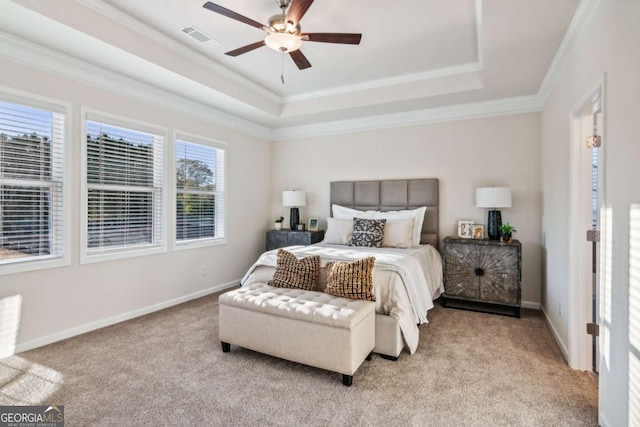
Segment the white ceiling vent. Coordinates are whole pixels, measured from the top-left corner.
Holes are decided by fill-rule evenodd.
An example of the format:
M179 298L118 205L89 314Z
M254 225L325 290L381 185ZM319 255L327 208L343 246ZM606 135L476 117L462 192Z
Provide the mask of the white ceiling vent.
M200 43L209 46L215 45L219 45L221 43L214 39L196 27L192 25L188 25L182 28L181 27L181 32L191 37Z

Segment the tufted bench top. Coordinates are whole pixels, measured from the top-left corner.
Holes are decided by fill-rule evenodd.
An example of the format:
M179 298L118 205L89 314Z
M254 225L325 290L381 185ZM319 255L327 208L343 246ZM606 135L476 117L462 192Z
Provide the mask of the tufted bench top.
M337 297L321 292L273 287L263 283L253 283L238 289L227 292L219 297L220 304L301 320L343 328L351 329L361 321L366 315L375 310L375 302Z

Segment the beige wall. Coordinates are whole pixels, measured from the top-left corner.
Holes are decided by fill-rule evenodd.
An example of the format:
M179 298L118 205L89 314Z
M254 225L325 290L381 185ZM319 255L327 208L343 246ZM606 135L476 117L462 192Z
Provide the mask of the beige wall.
M640 303L640 253L639 230L630 233L630 215L634 204L640 203L638 184L640 180L640 146L637 122L640 115L640 56L637 51L640 44L640 2L628 0L602 2L602 10L583 40L580 48L544 108L541 120L543 213L544 251L543 304L553 325L567 345L569 340L568 332L571 322L567 316L558 316L555 309L559 302L567 306L571 293L569 286L568 230L573 222L568 213L570 196L569 113L575 104L588 93L592 84L606 73L604 160L605 204L612 216L612 227L602 230L611 237L611 266L602 270L607 279L602 293L601 326L602 357L600 365L600 425L611 426L640 425ZM636 216L640 208L635 207Z
M319 217L321 229L326 227L326 218L329 214L329 182L339 180L354 180L435 177L440 179L440 236L455 235L458 220L471 220L482 224L486 224L487 210L475 208L475 188L482 186L510 186L513 191L513 208L502 210L503 222L508 221L519 229L515 236L523 243L523 275L522 300L537 304L540 300L540 212L539 113L530 113L471 120L308 138L274 143L272 151L272 171L271 216L284 215L288 224L288 208L281 206L281 191L287 189L301 189L307 192L307 206L301 209L302 218Z
M6 86L72 103L72 139L66 146L73 159L68 176L72 183L70 197L72 209L71 238L71 266L10 275L0 275L0 298L15 295L22 295L22 312L18 340L18 350L58 338L70 331L79 331L91 324L180 298L239 280L264 247L264 231L269 225L268 214L269 210L270 152L269 142L218 127L160 107L149 105L3 60L0 64L0 81ZM80 134L80 110L81 106L185 131L226 142L228 146L228 244L210 248L173 251L158 255L80 265ZM200 276L203 265L207 270L207 276Z

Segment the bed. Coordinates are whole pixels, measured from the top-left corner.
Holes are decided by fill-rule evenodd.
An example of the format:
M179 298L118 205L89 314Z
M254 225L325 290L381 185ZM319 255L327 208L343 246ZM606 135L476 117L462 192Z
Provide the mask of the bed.
M427 312L433 305L433 300L443 292L441 259L438 250L438 179L411 179L409 180L351 181L331 182L330 198L332 217L327 219L329 227L324 242L308 246L294 246L285 248L299 258L317 254L321 256L321 271L318 290L323 290L326 285L326 274L323 267L329 262L337 260L352 260L370 256L376 257L373 277L376 300L376 344L374 352L395 360L405 347L412 355L418 347L418 325L427 322ZM382 248L349 246L336 243L335 238L329 236L336 223L350 213L357 217L395 217L399 212L420 212L420 228L413 227L413 243L418 243L409 248L387 247ZM245 286L251 283L268 281L275 271L277 250L263 253L240 282Z

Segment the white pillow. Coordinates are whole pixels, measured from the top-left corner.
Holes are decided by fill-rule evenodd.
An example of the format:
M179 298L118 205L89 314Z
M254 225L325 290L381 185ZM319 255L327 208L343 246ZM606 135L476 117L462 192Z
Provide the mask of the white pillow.
M426 207L420 207L420 208L409 210L382 212L376 211L373 219L385 219L389 220L406 219L414 219L413 230L413 246L416 247L420 245L422 227L426 210Z
M353 227L353 219L340 219L329 217L327 219L327 230L326 230L323 242L327 243L343 245L348 245L351 243Z
M345 207L337 204L333 204L332 207L333 213L333 217L339 219L348 219L352 220L354 218L374 219L375 211L362 211Z
M414 219L410 218L409 219L387 220L385 224L382 243L382 247L405 248L413 248L413 241Z

